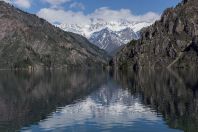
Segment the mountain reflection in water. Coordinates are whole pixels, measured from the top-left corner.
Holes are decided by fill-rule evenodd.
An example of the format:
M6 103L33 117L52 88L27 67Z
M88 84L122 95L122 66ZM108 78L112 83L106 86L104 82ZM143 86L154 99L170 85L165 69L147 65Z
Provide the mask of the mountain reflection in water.
M118 72L96 71L92 70L82 71L79 70L75 71L69 70L71 71L56 71L22 72L0 71L0 131L74 131L119 131L162 132L175 132L179 131L192 132L196 132L198 129L198 98L198 76L194 70L190 71L173 71L161 70L157 71L147 70L143 70L139 72Z

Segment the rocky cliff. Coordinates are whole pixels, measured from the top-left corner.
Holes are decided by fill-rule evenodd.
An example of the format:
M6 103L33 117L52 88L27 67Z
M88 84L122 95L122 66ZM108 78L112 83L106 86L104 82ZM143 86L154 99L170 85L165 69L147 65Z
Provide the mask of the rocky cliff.
M29 14L22 11L0 0L0 68L6 69L15 68L35 68L39 67L56 68L70 67L72 66L85 67L98 66L105 65L107 61L106 53L98 48L92 44L90 44L88 40L81 36L71 33L62 31L62 30L52 25L43 19L38 18L36 15Z
M166 67L196 67L198 66L198 0L184 0L174 8L170 8L165 11L162 15L161 20L157 21L151 26L142 30L140 35L142 36L140 40L131 42L126 46L115 56L113 60L113 64L120 68L130 67L136 69L136 68L149 67L153 68Z

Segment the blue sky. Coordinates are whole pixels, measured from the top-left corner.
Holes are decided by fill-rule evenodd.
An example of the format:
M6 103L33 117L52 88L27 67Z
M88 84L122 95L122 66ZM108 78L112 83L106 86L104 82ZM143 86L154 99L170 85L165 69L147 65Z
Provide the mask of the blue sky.
M85 12L88 13L92 12L96 9L102 7L110 7L112 9L117 10L122 8L129 9L134 13L137 14L143 14L147 12L151 11L159 13L163 13L161 12L168 7L174 6L181 0L75 0L75 1L83 3L86 7L86 8Z
M162 13L165 8L174 6L180 2L182 0L71 0L68 2L66 2L61 5L65 10L69 10L78 11L81 9L77 9L73 8L74 9L69 8L71 4L75 2L83 4L85 8L83 11L85 14L90 13L97 9L101 7L108 7L114 10L118 10L123 8L125 9L129 9L135 14L140 15L138 14L143 14L150 11L158 13ZM31 4L31 7L29 8L23 8L22 6L22 9L32 13L36 13L42 8L49 8L52 6L48 3L44 1L46 0L30 0Z
M97 18L103 18L103 16L106 20L117 19L119 15L119 19L123 17L125 20L127 17L131 19L129 20L136 19L140 20L151 19L159 19L159 15L168 7L172 7L178 4L181 0L3 0L5 1L9 1L14 5L30 13L36 14L52 23L61 23L68 22L68 20L71 20L71 23L76 23L80 21L86 22L86 19Z

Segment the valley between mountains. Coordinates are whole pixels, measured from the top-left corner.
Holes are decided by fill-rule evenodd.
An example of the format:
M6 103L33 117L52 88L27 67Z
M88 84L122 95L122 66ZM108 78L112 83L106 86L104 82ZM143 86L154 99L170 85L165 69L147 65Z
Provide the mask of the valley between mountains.
M121 69L129 68L136 69L147 67L153 68L166 67L175 67L179 68L190 67L197 67L198 61L198 2L195 0L184 0L174 8L170 8L164 11L160 20L138 21L129 21L121 19L117 21L107 22L101 19L92 20L91 24L87 25L67 24L63 24L53 25L41 18L35 15L27 13L5 2L0 1L0 69L41 68L66 68L71 67L90 68L107 67L109 64L113 67Z
M115 53L119 48L120 47L128 43L132 40L136 40L140 38L140 34L139 33L142 28L147 27L154 23L155 22L155 18L154 20L144 21L131 21L122 19L108 22L102 19L95 19L97 20L92 20L90 24L86 25L72 24L63 24L57 25L55 26L59 27L65 31L72 32L78 34L79 34L85 37L92 43L97 46L101 49L105 50L109 55L114 55Z

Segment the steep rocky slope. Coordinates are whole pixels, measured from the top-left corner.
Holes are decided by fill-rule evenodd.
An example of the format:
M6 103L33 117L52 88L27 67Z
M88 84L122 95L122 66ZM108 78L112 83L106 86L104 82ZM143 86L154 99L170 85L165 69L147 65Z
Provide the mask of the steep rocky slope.
M197 67L198 65L198 0L184 0L174 8L170 8L165 11L162 16L160 20L156 22L151 26L142 30L141 35L142 35L140 40L131 42L126 46L114 57L113 62L115 66L122 68L126 67L135 68L149 67L153 68L164 67Z
M65 32L60 29L53 26L46 21L41 19L34 15L26 13L4 2L0 1L0 63L0 68L4 68L8 69L13 68L24 68L37 67L60 68L74 66L83 67L98 66L105 65L107 61L106 53L102 50L92 44L90 44L88 40L82 36L67 32Z

